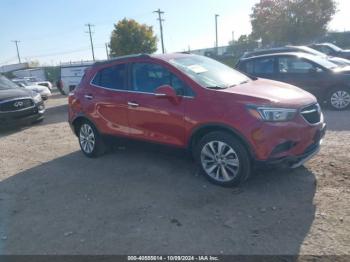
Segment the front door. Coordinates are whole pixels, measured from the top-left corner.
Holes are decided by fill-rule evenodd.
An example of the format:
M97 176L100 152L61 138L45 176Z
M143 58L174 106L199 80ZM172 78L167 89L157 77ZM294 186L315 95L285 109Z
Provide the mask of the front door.
M141 62L132 64L130 69L131 73L131 90L128 102L128 113L130 136L136 138L179 146L184 146L184 100L183 93L184 86L183 82L168 69L159 64L148 62ZM163 85L170 85L176 90L179 99L174 100L162 97L155 97L155 89Z
M278 80L294 85L303 89L313 94L317 97L323 92L324 85L327 85L329 81L327 78L328 72L324 69L309 61L305 59L292 56L282 56L278 58L278 63L277 67L278 73Z

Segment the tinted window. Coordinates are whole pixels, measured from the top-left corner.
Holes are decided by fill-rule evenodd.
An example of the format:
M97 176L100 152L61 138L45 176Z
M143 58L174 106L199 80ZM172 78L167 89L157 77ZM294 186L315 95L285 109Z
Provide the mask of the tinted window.
M273 74L274 72L274 58L260 58L262 59L251 60L253 61L248 61L246 64L246 70L248 74Z
M122 65L118 65L106 68L103 69L98 72L92 82L94 84L105 88L114 89L119 89L123 90L126 89L126 65L124 64L120 64Z
M280 58L279 59L278 66L280 74L281 73L300 73L305 74L310 72L310 70L315 68L314 65L302 59L294 57L282 57Z
M161 65L150 63L138 63L133 65L132 69L133 85L134 90L137 91L149 93L154 93L155 89L163 85L169 85L173 87L178 95L192 95L190 88L186 86L184 82Z

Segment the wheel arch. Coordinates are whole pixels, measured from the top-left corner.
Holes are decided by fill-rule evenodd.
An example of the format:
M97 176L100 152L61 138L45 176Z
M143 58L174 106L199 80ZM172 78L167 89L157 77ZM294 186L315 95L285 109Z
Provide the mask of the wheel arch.
M83 121L87 121L94 125L96 128L96 126L92 120L85 115L83 114L79 115L78 115L72 120L71 125L73 131L76 136L78 136L78 128Z
M216 123L211 123L209 124L205 124L195 128L192 132L190 137L188 141L188 148L193 154L193 149L196 144L203 137L207 134L211 132L218 131L222 131L230 134L239 139L246 148L250 156L253 158L255 157L255 153L252 146L239 131L231 127L224 124Z

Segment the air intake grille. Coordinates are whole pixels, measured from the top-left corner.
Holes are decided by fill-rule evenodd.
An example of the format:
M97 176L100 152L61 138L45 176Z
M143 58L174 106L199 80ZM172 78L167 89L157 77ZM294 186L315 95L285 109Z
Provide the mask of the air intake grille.
M17 111L32 107L34 104L32 99L17 99L19 100L14 100L1 103L0 101L0 111L2 112L6 112Z
M313 104L315 105L308 106L304 108L301 110L301 114L306 121L311 124L315 124L320 122L321 118L321 110L319 104Z

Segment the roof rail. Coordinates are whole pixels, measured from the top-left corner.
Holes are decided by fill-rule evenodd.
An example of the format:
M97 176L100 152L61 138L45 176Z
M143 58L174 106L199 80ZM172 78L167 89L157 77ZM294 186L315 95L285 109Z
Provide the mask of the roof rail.
M122 60L130 58L148 58L151 56L148 54L131 54L133 55L128 55L116 57L108 60L100 61L94 63L93 66L95 66L107 64Z

